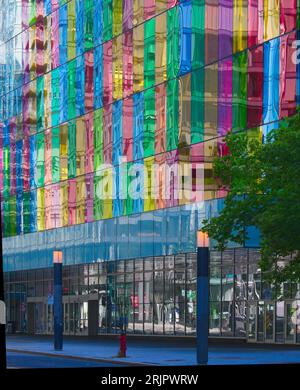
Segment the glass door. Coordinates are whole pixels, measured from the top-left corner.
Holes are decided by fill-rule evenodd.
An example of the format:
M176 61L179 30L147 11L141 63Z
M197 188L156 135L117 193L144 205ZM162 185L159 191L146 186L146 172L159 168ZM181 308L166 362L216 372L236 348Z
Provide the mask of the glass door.
M262 342L264 341L265 325L264 327L265 319L265 307L264 302L259 301L257 305L257 340L258 342Z
M247 325L248 323L247 340L249 342L256 342L257 340L257 313L258 309L257 302L251 302L250 304L249 302L248 312L248 316Z
M265 317L264 321L265 329L264 341L267 342L274 342L275 340L275 328L274 323L275 315L275 306L273 302L268 302L266 303L265 304L265 308L264 313L265 311Z
M296 318L297 306L296 308L292 301L286 301L285 304L285 316L286 320L285 327L285 342L288 343L295 343L296 325Z

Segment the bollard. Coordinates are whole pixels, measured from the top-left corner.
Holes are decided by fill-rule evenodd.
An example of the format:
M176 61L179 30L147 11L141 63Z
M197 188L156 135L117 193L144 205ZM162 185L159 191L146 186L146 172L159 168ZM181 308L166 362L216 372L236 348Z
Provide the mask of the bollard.
M126 342L126 334L124 333L123 332L120 336L120 348L118 357L120 357L125 358L126 356L126 351L127 347Z

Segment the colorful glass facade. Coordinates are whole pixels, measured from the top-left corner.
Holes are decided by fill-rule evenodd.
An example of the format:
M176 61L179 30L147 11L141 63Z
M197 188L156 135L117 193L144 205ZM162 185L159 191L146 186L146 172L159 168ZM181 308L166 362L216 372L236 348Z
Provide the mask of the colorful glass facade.
M212 159L227 152L222 137L229 131L250 130L256 137L265 134L283 118L294 113L299 95L299 66L292 61L296 48L293 43L297 38L297 0L72 0L22 0L9 2L10 7L0 7L3 28L0 49L3 58L0 79L0 185L2 200L4 246L12 249L17 241L23 251L27 235L31 243L41 234L46 241L46 232L60 236L72 234L70 228L75 225L83 232L86 224L93 224L88 229L110 231L113 245L84 263L99 257L105 260L142 256L150 235L151 247L144 255L163 255L194 250L197 230L204 216L221 207L223 197L212 177ZM179 174L171 185L170 196L166 199L162 196L167 180L164 171L153 178L139 178L147 197L136 200L123 196L132 180L146 175L155 163L164 167L175 162L189 169L185 176L193 178L193 163L202 164L202 180L190 187L197 197L178 197L184 178ZM165 244L155 244L160 229L173 229L168 221L173 213L181 221L180 226L188 232L188 244L180 248L164 234ZM130 168L138 163L146 168L143 174L129 175ZM5 259L6 269L30 267L17 262L12 266L7 255ZM143 248L136 253L129 240L138 242ZM103 190L114 193L114 198L102 199ZM118 247L123 239L128 243L125 251ZM153 186L159 195L153 198L150 190ZM120 192L120 184L125 178L127 184ZM126 162L120 165L120 156L126 156ZM38 266L46 266L50 260L46 260ZM133 220L139 225L135 232ZM124 229L123 235L117 234Z

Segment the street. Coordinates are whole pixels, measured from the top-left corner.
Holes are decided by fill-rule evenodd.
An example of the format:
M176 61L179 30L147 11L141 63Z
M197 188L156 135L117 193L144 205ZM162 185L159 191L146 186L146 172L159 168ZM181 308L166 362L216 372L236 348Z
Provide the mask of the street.
M61 357L53 357L43 356L35 354L31 354L18 352L7 352L7 367L10 368L49 368L72 368L103 367L120 367L120 364L115 364L107 362L97 362L89 361L82 359L76 359Z

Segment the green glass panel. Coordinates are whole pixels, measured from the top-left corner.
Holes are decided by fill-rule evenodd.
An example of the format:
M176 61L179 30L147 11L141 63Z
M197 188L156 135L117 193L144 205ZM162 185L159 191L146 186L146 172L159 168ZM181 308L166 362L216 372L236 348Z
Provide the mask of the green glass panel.
M103 214L103 199L100 199L99 194L99 188L102 178L100 177L95 173L94 178L94 220L98 220L102 218Z
M192 0L192 69L199 67L204 66L205 60L205 0Z
M10 148L9 146L5 146L3 150L3 169L4 173L3 184L3 195L4 197L9 196L10 190Z
M103 162L103 127L102 125L103 121L102 117L103 111L104 110L100 109L94 112L94 172L99 171Z
M68 178L74 178L76 175L76 125L75 121L71 121L68 125Z
M205 77L204 68L192 72L191 75L191 143L193 144L198 142L202 142L204 139L204 103Z
M53 128L52 129L52 183L56 183L60 181L60 131L59 127L55 127Z
M40 130L44 129L44 77L42 76L37 79L37 131L42 131Z
M59 0L59 5L62 6L68 2L69 1L71 1L69 0ZM71 0L72 1L74 0Z
M35 23L36 23L36 0L30 0L30 4L28 5L30 5L29 14L29 25L31 25Z
M147 89L155 84L155 17L144 23L144 88Z
M76 89L75 85L76 79L76 58L68 63L68 118L69 120L75 118L76 114L76 101L75 103L76 97Z
M112 31L113 17L112 8L113 0L103 0L103 41L107 41L111 39L112 37Z
M116 36L122 33L122 0L113 0L113 36Z
M84 28L85 50L89 50L93 48L93 23L94 11L93 0L84 0Z
M167 139L167 151L173 150L177 148L178 144L178 121L179 111L178 96L179 92L178 79L173 79L168 82L167 85L167 131L166 137Z
M36 134L37 144L37 162L36 166L37 178L37 186L40 187L44 186L45 166L45 155L44 148L45 150L44 137L44 132L43 132Z
M59 68L57 68L52 71L52 126L57 126L59 123L60 103L59 84Z
M233 56L233 64L232 87L232 125L233 131L237 131L242 129L246 129L247 125L247 62L248 60L247 51L245 51L240 53Z
M9 235L11 236L15 236L16 234L16 196L11 196L9 199Z
M24 234L29 233L30 233L30 192L24 192L23 195L23 228Z
M143 141L144 157L154 156L155 152L155 89L151 88L144 92L144 134Z
M179 11L177 6L167 11L167 79L173 78L177 76L179 68L180 49L179 42Z

